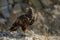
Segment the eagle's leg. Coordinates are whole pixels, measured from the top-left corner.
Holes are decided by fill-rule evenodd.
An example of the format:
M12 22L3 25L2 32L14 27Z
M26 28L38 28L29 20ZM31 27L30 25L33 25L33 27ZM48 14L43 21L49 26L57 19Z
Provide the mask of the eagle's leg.
M24 32L28 32L29 30L28 25L26 25L22 27L22 29Z
M28 32L29 30L29 28L27 24L26 27L25 32Z

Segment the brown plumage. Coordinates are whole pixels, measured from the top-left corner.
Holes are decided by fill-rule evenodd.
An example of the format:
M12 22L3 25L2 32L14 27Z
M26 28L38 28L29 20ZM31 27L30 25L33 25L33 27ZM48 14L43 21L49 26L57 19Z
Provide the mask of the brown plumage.
M32 9L30 7L28 11L26 14L19 16L13 25L10 29L12 31L16 31L19 27L20 26L21 27L23 31L29 30L28 27L28 26L33 24L34 23L34 19L32 15Z

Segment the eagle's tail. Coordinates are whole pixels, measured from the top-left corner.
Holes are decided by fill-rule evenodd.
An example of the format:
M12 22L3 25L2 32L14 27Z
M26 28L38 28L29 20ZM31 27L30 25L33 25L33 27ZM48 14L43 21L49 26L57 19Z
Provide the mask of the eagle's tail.
M19 28L17 26L16 27L12 27L11 26L10 31L15 31Z
M10 29L10 31L15 31L19 28L18 24L19 26L18 22L15 22Z

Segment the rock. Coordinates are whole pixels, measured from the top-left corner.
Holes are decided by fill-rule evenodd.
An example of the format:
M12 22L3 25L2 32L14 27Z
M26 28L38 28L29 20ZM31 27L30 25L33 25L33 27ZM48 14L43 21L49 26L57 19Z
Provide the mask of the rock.
M17 34L16 36L11 35L13 34L2 32L0 32L0 38L0 39L7 40L60 40L60 36L51 36L41 35L35 34L32 30L28 32L29 36L28 35L24 36L25 35L21 36L21 34ZM4 34L9 34L5 36L3 36L1 38L1 35L3 35Z
M5 23L7 20L3 18L0 18L0 23L5 24Z
M42 0L40 1L44 4L42 5L49 7L52 3L52 1L50 0Z

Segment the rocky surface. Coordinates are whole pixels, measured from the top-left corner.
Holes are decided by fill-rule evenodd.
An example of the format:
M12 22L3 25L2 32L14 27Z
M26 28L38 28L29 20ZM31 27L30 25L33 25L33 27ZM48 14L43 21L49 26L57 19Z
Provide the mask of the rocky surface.
M16 33L18 34L13 34L2 32L0 32L0 40L60 40L60 36L53 36L41 35L36 34L32 31L31 31L27 33L26 34L25 36L21 34L21 31L20 34Z

